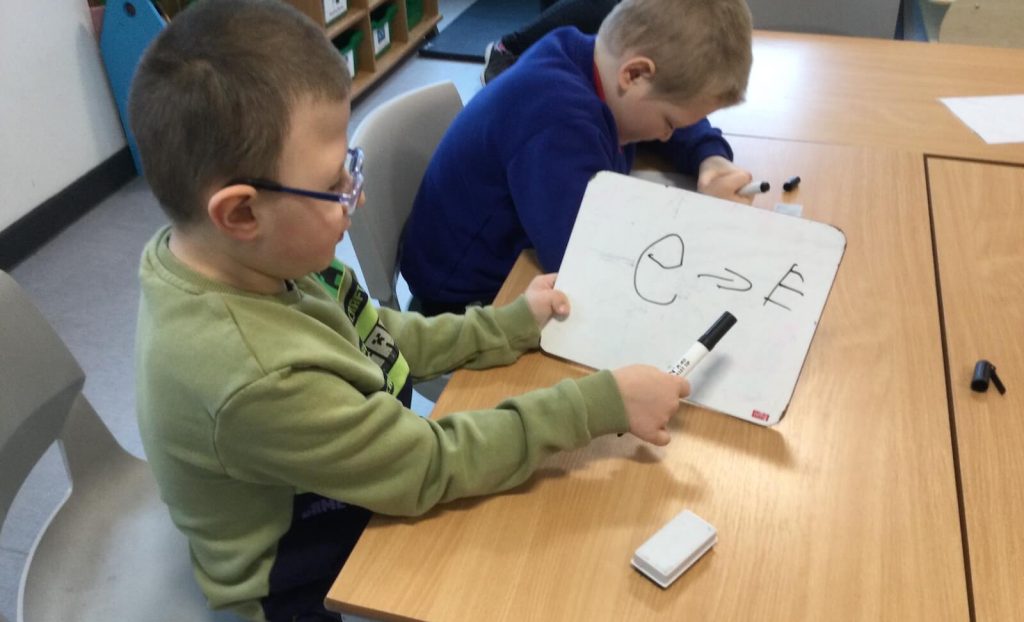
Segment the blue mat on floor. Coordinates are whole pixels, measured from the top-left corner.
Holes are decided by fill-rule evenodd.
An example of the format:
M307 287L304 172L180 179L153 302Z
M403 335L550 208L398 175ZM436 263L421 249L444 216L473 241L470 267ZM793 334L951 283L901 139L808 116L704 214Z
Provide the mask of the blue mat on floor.
M478 0L460 14L435 37L420 50L420 55L425 57L474 62L483 62L484 51L488 43L516 30L528 23L541 12L540 3L536 0Z

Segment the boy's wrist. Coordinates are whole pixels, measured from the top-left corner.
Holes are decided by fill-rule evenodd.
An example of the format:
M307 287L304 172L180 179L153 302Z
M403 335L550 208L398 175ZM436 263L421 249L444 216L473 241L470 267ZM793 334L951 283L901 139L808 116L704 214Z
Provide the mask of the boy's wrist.
M629 431L629 423L624 402L616 381L611 371L607 370L601 370L577 380L585 402L587 411L587 425L592 437L615 433L623 433Z
M524 294L507 305L493 307L495 320L504 331L512 348L520 350L526 350L538 348L540 339L540 329Z

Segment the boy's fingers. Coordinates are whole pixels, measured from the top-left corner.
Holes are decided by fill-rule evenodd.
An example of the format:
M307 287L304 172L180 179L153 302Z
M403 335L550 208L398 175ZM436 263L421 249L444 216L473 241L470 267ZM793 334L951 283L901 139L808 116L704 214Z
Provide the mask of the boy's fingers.
M663 428L655 432L651 441L655 445L660 446L664 446L670 443L671 438L670 434L667 429Z
M557 273L548 273L535 277L535 282L539 285L548 288L552 288L556 279Z
M679 392L678 395L680 399L688 397L691 392L691 386L689 382L686 378L679 377L678 379L677 388Z
M730 188L736 193L751 181L752 181L752 176L749 172L738 170L725 173L720 177L719 181L722 185Z
M559 290L553 290L552 308L554 312L561 316L566 316L569 312L570 308L568 296Z

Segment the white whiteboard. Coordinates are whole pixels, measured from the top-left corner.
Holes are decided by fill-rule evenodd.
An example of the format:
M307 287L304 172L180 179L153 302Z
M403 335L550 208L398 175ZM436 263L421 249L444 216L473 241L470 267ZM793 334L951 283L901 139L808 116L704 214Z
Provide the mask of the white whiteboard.
M845 248L845 235L834 227L605 171L589 183L555 285L570 297L572 311L566 320L549 322L542 333L541 346L546 352L596 368L614 368L642 362L667 370L727 310L739 320L689 376L693 390L688 402L763 425L773 425L781 419L789 402Z

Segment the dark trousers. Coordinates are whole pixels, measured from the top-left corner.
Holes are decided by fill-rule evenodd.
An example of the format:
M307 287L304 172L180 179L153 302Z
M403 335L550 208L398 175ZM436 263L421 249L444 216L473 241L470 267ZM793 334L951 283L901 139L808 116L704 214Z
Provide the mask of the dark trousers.
M563 26L573 26L587 34L595 34L604 18L611 12L619 0L542 0L543 12L531 22L515 32L504 35L501 40L504 47L518 57L530 46L549 32Z
M425 300L417 297L413 297L409 305L409 310L416 312L428 317L436 316L445 313L452 313L460 315L464 315L468 306L481 306L486 303L481 302L465 303L448 303Z

